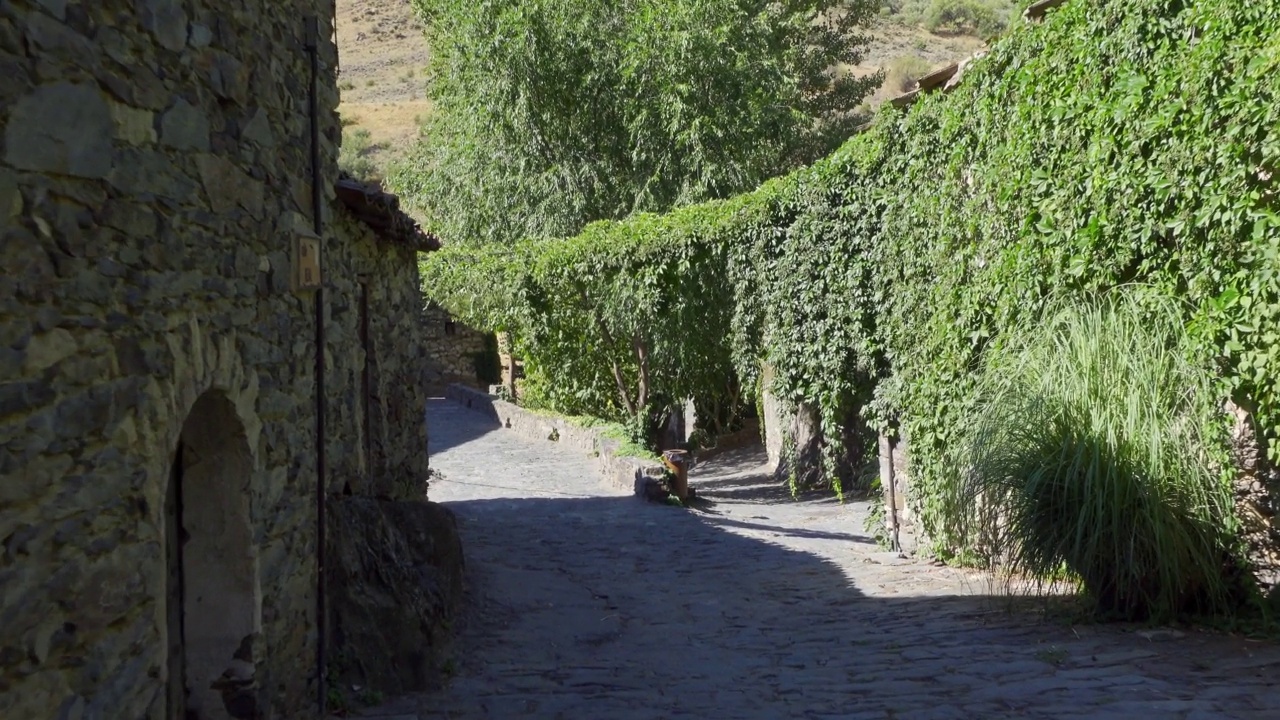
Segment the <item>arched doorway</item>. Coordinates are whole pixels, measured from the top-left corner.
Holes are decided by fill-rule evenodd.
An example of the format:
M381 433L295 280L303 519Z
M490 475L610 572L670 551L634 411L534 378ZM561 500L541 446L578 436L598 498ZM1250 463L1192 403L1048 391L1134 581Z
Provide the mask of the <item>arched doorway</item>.
M166 501L167 600L169 689L168 694L169 720L221 720L244 717L246 704L252 706L252 638L260 625L260 595L249 503L253 462L244 429L230 400L220 391L209 391L198 399L184 423L175 453ZM223 680L230 670L231 683Z

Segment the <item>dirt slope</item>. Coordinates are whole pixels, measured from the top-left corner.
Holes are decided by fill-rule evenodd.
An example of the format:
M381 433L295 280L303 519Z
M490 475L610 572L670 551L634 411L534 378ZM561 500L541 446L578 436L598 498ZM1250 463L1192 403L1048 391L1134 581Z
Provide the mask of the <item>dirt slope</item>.
M347 138L356 129L367 129L372 143L363 152L379 169L403 153L416 136L420 118L428 112L430 105L426 98L425 73L430 56L421 27L408 0L337 0L337 36L339 48L339 84L342 100L339 110L345 123Z

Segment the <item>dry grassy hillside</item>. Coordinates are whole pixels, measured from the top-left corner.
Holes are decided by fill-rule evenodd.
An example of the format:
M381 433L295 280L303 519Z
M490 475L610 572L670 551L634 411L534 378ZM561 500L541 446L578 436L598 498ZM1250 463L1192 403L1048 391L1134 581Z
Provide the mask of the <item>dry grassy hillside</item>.
M344 164L363 175L376 176L414 140L420 119L431 108L425 93L425 73L430 53L409 0L337 0L337 31L340 54L341 113L346 127L344 134ZM966 57L983 44L976 38L964 35L941 36L890 20L880 20L870 31L873 40L863 63L848 70L864 76L885 69L889 77L871 101L874 105L899 93L910 80L930 69Z
M429 110L425 87L425 73L429 60L429 53L421 27L408 0L337 0L337 36L340 56L339 83L342 98L340 109L344 124L344 164L360 167L375 174L402 151L416 136L419 118Z

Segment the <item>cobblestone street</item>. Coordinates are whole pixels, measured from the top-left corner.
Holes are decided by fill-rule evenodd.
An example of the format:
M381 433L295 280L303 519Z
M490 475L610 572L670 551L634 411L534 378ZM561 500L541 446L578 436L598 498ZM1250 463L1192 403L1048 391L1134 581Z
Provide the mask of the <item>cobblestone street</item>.
M454 678L442 691L394 700L376 714L428 718L911 718L1279 718L1280 646L1205 633L1118 626L1074 626L1029 612L1013 613L979 575L902 559L881 550L864 530L867 505L823 499L795 502L766 483L758 450L729 453L697 467L692 482L713 504L705 513L649 504L599 483L588 458L550 442L529 442L460 406L434 399L429 410L431 465L445 475L431 484L431 498L452 508L459 518L469 576L469 609L455 648Z

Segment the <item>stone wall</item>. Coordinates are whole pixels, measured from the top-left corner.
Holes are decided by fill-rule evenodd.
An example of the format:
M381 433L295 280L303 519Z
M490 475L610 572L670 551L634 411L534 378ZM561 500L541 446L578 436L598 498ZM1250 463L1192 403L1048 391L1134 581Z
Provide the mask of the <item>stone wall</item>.
M431 345L424 320L416 248L379 238L373 231L339 207L331 231L334 238L328 258L326 341L327 363L331 369L326 380L328 419L336 427L354 429L349 433L332 433L328 447L330 492L337 494L365 495L389 499L425 499L427 486L426 382L429 372L428 349Z
M424 324L426 329L426 354L428 359L429 381L440 390L450 383L462 383L473 386L483 385L477 376L475 364L475 355L486 351L486 334L453 319L447 311L433 304L426 308Z
M182 675L204 717L223 717L216 695L233 699L239 717L314 718L318 713L317 523L314 294L291 289L292 245L312 225L306 15L319 13L321 165L325 228L332 226L338 136L331 6L302 0L4 0L0 5L0 372L0 646L0 718L157 718L177 716L168 705L184 703ZM415 494L425 475L422 416L411 317L420 304L403 288L405 252L358 239L347 248L327 229L324 250L329 477L333 485L372 495ZM363 433L358 278L368 274L375 392L373 432ZM185 564L211 562L221 554L231 573L220 591L178 593ZM221 662L229 669L212 692L209 677L194 677ZM193 526L212 508L207 533ZM215 567L191 565L189 576ZM193 661L196 644L209 658Z
M332 650L329 668L333 684L345 694L352 687L393 694L426 690L441 679L441 667L446 658L463 593L463 554L453 513L438 504L420 501L390 501L359 497L341 497L328 505L330 549L327 564L327 580L332 618Z

